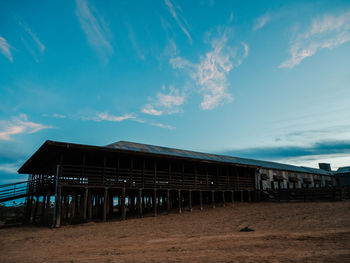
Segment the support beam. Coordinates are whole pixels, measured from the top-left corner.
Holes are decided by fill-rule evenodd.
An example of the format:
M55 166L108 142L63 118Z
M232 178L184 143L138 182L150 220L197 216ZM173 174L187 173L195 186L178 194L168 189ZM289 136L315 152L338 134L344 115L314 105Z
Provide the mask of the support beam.
M46 195L43 195L43 198L41 208L41 216L43 220L45 216L45 210L46 212L45 208L46 204Z
M178 190L178 211L181 215L182 211L182 203L181 190Z
M215 191L212 191L211 194L212 208L215 208Z
M137 201L138 205L138 209L139 217L141 218L143 217L143 213L142 209L143 211L142 206L143 208L142 201L142 189L139 189L138 194L138 199Z
M157 214L157 191L158 190L154 189L153 194L153 200L152 200L154 212L154 215L156 218Z
M72 194L71 209L71 218L74 218L75 217L76 209L76 202L77 198L75 197L77 197L76 192L73 192Z
M91 219L92 218L93 206L93 200L92 200L93 198L91 190L89 190L88 197L88 219Z
M170 189L168 189L167 192L167 212L170 213Z
M224 206L225 207L226 206L225 197L225 191L222 191L223 207Z
M200 201L200 209L202 212L203 208L203 201L202 190L200 190L199 193L200 197L199 195Z
M231 194L231 202L234 203L234 191L232 189Z
M125 198L126 190L124 186L122 189L121 205L121 219L124 220L126 219L126 215L125 202Z
M60 227L61 223L61 208L62 210L61 203L62 205L61 198L61 187L58 187L56 203L57 203L57 211L56 218L55 227Z
M34 209L33 220L31 221L35 222L36 221L37 213L39 202L39 196L36 196L35 203L35 207Z
M85 188L84 198L83 213L83 220L85 221L87 218L87 211L88 197L89 193L88 188Z
M247 192L248 196L248 202L251 202L252 200L252 191L248 190Z
M192 190L189 190L189 209L191 213L192 211Z
M244 202L244 191L242 190L240 191L241 195L241 200L239 201Z
M107 205L108 199L107 201L108 197L108 188L106 188L108 187L104 188L104 193L103 208L103 221L106 221L107 215Z

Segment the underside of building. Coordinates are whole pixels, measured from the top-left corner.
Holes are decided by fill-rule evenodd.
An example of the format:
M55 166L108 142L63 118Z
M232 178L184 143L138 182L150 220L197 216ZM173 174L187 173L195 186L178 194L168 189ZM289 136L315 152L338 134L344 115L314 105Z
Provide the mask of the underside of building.
M185 210L191 211L195 207L202 210L204 206L224 205L228 202L241 201L260 201L262 191L270 189L294 189L321 188L330 187L335 184L334 176L329 172L323 170L227 156L202 153L121 141L104 147L50 141L46 141L25 163L19 170L19 174L29 174L26 191L22 193L26 200L26 222L34 221L39 217L45 218L50 217L53 225L58 226L62 223L68 223L99 219L103 220L116 218L123 219L130 217L142 217L147 214L152 215L174 211L181 212Z

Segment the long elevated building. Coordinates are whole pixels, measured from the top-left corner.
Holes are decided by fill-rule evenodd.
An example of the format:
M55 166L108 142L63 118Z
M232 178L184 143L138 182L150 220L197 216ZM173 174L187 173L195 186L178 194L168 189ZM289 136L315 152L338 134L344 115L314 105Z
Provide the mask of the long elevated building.
M250 159L204 153L122 141L105 146L94 146L52 141L46 141L23 165L18 172L22 174L28 174L28 187L25 195L27 199L26 217L28 221L37 218L38 208L38 202L42 206L41 211L43 216L53 210L53 224L58 226L63 222L71 221L77 218L82 220L116 218L124 219L130 216L142 216L146 213L151 213L155 215L160 212L168 212L175 209L181 213L185 208L191 211L193 206L203 209L205 205L214 206L218 203L238 201L257 201L260 197L259 193L263 190L270 189L292 189L323 188L333 186L336 182L333 173L325 170ZM50 209L50 202L54 198L55 207Z

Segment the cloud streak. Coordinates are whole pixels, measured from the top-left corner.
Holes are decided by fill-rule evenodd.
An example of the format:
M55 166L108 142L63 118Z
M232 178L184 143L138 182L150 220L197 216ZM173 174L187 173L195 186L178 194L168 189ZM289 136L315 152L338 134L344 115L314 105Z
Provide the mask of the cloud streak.
M212 50L200 57L199 63L192 63L185 58L179 57L172 58L168 61L174 69L179 69L189 74L189 76L195 83L198 88L198 93L202 95L203 99L200 105L203 110L211 110L226 102L231 102L233 99L231 95L228 91L229 84L227 80L228 75L234 68L239 66L248 55L249 51L249 46L242 41L240 47L236 47L231 44L229 40L232 36L232 32L228 27L217 37L213 38L209 41L211 46Z
M230 150L223 152L223 154L236 156L249 158L266 159L273 159L271 160L299 157L322 155L346 154L350 154L350 140L344 141L321 141L310 145L300 146L288 146L266 147L262 147L243 149L234 150Z
M180 92L179 89L175 89L172 85L171 87L170 85L169 92L165 93L166 92L158 92L157 96L156 101L145 105L142 109L141 112L147 114L157 116L163 115L164 113L169 114L177 113L181 111L180 105L181 106L182 106L185 100L185 94L184 92ZM163 90L165 91L166 90L165 86L163 86Z
M4 38L0 36L0 52L8 59L9 59L10 62L13 62L13 58L11 52L11 48L12 48L5 38Z
M253 30L254 31L256 31L263 28L271 19L271 16L268 14L264 14L264 15L257 18L254 23Z
M192 44L192 38L190 34L188 29L188 25L185 19L182 14L182 10L177 6L174 6L170 0L165 0L165 3L168 8L169 11L176 22L183 32L187 37L190 43ZM178 13L176 11L176 8L179 12L179 16Z
M345 43L350 41L350 9L344 12L336 15L329 15L327 14L317 18L313 19L311 24L306 32L299 33L289 47L289 51L291 58L283 62L279 66L279 68L292 68L302 62L306 58L312 56L322 49L332 49Z
M100 55L104 62L107 62L110 55L112 55L114 51L112 46L108 39L109 34L109 29L101 16L94 9L94 13L93 13L86 0L76 0L76 9L75 13L79 21L80 25L86 36L89 43Z
M17 117L11 117L13 118L9 121L3 121L5 120L0 121L0 126L2 127L0 131L0 141L9 141L13 140L13 136L15 135L24 134L30 134L35 133L41 130L46 129L53 128L50 126L48 126L41 124L29 121L27 116L24 114L22 114Z

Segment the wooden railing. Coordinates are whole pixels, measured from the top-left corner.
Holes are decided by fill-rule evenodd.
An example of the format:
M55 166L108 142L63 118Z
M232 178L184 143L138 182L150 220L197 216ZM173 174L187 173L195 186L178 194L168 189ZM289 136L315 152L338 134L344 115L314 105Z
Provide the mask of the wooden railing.
M171 171L162 171L142 169L132 169L104 167L86 166L83 169L81 166L71 165L62 165L59 179L60 183L72 185L114 186L116 187L143 188L160 188L193 189L205 189L212 190L219 189L242 190L254 190L254 177L252 176L248 177L247 174L240 175L232 174L206 174Z

